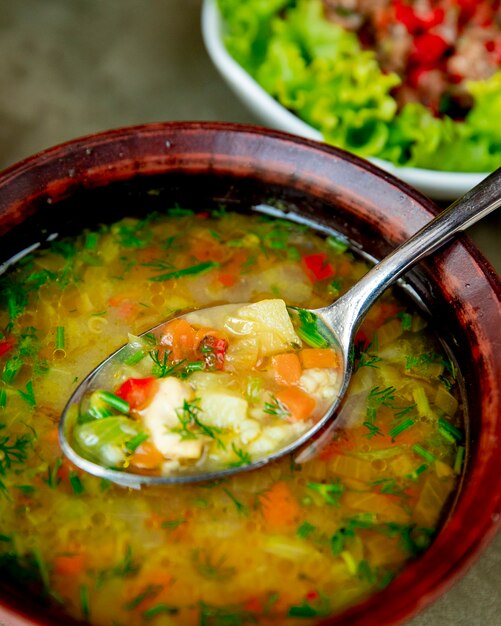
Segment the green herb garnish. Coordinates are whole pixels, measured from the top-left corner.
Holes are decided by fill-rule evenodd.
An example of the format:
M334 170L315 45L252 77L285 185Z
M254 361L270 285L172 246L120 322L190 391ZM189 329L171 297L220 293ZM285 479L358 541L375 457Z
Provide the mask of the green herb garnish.
M185 276L189 276L201 274L214 268L219 266L219 263L212 261L207 261L177 270L173 270L150 278L149 280L159 282L180 278Z

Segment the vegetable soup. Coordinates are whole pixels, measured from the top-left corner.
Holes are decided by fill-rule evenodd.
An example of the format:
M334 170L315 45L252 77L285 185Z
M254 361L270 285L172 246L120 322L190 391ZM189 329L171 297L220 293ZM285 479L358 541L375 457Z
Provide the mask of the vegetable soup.
M294 410L284 391L318 400L331 386L335 363L322 347L312 347L304 336L256 357L252 345L231 354L229 337L201 330L218 326L188 315L184 322L201 341L172 360L175 344L165 339L163 351L139 335L177 313L215 305L249 303L273 302L282 313L287 307L322 307L343 293L369 269L340 236L317 233L306 225L258 214L217 210L197 212L176 207L89 230L75 238L57 240L20 260L0 278L0 572L17 586L74 617L98 626L178 625L185 626L309 624L354 604L389 584L402 568L431 544L457 487L464 462L465 436L456 369L417 308L390 290L374 305L356 338L354 375L332 439L318 457L300 466L287 457L266 467L205 484L126 489L80 471L62 455L58 441L58 420L69 396L90 370L127 341L145 357L126 364L127 374L91 401L94 414L79 424L83 428L122 418L136 425L119 401L141 408L158 397L145 395L146 385L189 385L188 409L171 414L178 444L204 439L221 448L223 463L246 463L252 441L259 441L265 417L275 420L273 428L293 427L302 421L289 418ZM113 447L113 457L100 462L135 466L135 471L157 472L166 459L156 457L150 442L166 435L165 423L159 431L140 431ZM261 431L253 440L230 423L244 404L247 412L239 416ZM222 377L231 378L231 359L245 358L245 376L224 386ZM224 396L204 429L201 417L213 411L206 394ZM203 362L185 376L188 363ZM257 318L271 324L266 313Z

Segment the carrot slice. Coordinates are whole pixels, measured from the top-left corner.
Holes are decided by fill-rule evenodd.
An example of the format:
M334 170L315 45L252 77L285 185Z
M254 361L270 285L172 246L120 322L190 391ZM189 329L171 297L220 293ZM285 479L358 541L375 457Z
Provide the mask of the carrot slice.
M171 352L171 360L178 361L191 357L194 352L196 331L186 320L180 318L173 320L167 324L166 328L161 340L161 344L167 346Z
M316 400L302 390L296 387L289 387L276 394L277 400L287 408L290 414L289 420L294 422L308 419L311 415L316 405Z
M130 465L138 469L147 470L153 470L158 468L165 459L159 450L149 441L144 441L134 452L129 458L129 465Z
M300 361L304 369L315 368L339 368L339 357L336 351L330 348L307 348L300 351L299 356Z
M298 503L291 491L287 483L283 481L278 481L268 490L259 496L259 500L263 516L267 526L274 528L278 528L295 524L298 520L300 511Z

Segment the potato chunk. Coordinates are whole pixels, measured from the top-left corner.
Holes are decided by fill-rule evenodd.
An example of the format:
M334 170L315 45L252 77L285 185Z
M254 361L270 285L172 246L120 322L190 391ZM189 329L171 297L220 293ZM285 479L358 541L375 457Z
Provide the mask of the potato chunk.
M271 356L301 345L301 341L295 332L284 301L280 299L270 299L243 306L226 318L224 326L227 331L238 336L255 336L261 356Z

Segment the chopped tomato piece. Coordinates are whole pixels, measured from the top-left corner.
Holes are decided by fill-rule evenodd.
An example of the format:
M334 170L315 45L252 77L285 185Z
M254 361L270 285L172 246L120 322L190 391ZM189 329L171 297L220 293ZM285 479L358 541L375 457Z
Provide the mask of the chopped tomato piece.
M289 387L275 394L278 401L285 405L290 414L290 421L303 421L309 418L314 410L316 405L316 400L302 390L296 387Z
M147 377L145 378L129 378L115 391L116 395L128 402L131 409L135 410L139 410L143 408L148 404L155 392L157 380L155 377Z
M272 368L273 366L275 380L280 384L285 385L292 385L297 384L301 376L302 370L301 364L299 358L295 352L279 354L272 357Z

